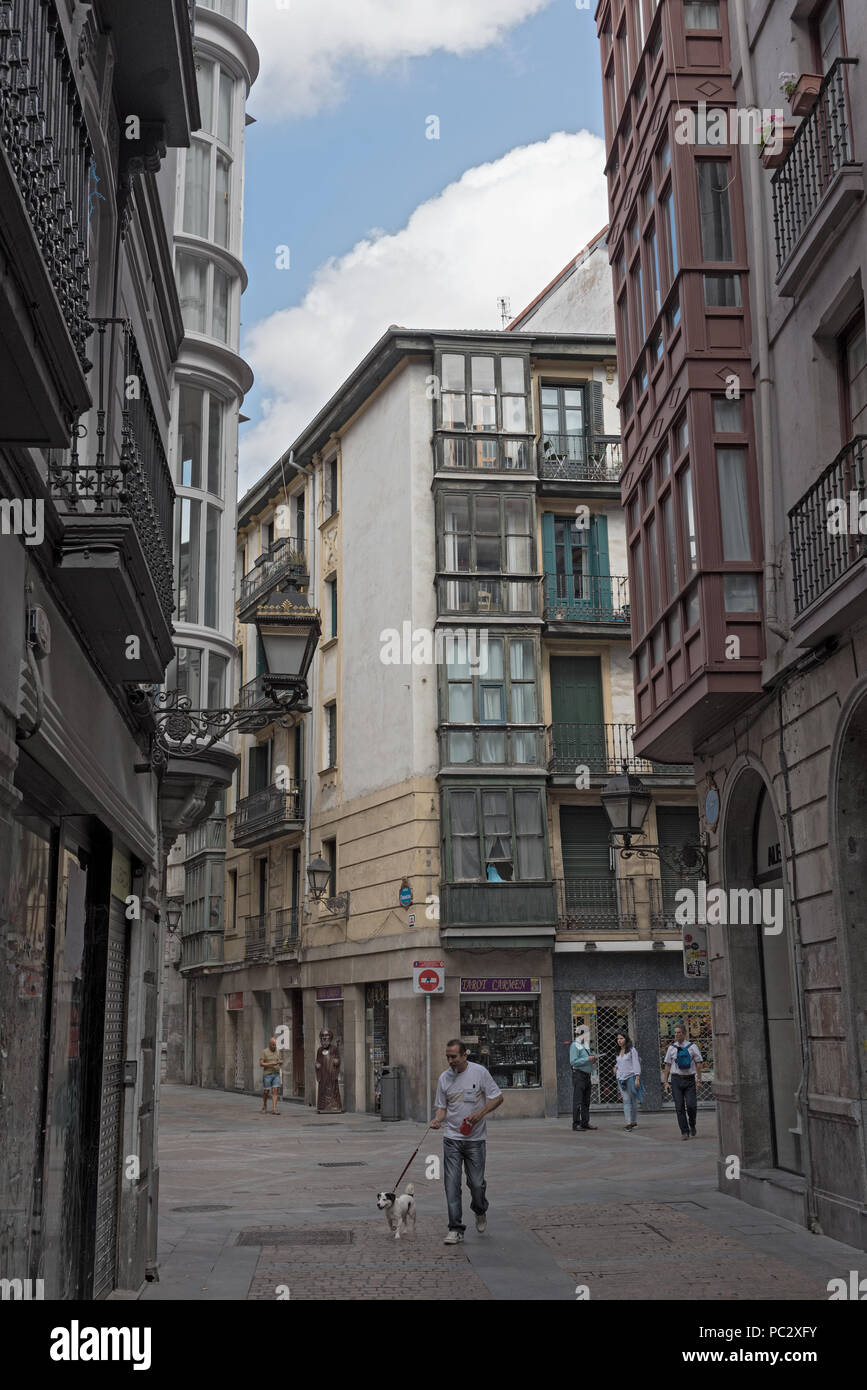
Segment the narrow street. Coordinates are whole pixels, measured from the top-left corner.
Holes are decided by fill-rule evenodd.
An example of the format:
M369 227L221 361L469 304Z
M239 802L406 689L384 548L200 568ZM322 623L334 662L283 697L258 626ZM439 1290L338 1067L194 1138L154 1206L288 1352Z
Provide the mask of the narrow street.
M575 1300L577 1285L586 1285L591 1300L665 1299L677 1281L687 1280L692 1300L827 1300L827 1281L858 1267L858 1252L721 1194L715 1189L715 1115L701 1112L698 1139L682 1144L673 1114L641 1115L637 1132L625 1133L621 1114L593 1115L596 1133L572 1133L568 1119L489 1121L487 1180L490 1208L487 1234L477 1236L466 1197L463 1214L469 1225L463 1245L443 1247L446 1224L442 1182L425 1178L425 1157L442 1154L440 1136L430 1134L402 1185L414 1181L418 1210L417 1234L395 1242L374 1202L377 1191L390 1187L425 1131L413 1122L385 1123L373 1115L322 1116L283 1101L280 1115L264 1114L256 1097L164 1084L160 1111L160 1279L141 1294L147 1300L424 1300L428 1299Z

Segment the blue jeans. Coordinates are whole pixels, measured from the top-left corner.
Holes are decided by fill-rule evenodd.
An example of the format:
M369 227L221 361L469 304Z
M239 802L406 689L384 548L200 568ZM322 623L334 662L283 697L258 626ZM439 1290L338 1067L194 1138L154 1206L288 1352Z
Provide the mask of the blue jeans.
M637 1096L635 1090L634 1077L619 1080L625 1117L628 1124L634 1124L637 1120Z
M489 1205L485 1195L486 1188L485 1175L486 1141L456 1140L443 1137L443 1172L448 1211L449 1229L463 1232L465 1227L462 1221L462 1164L466 1171L467 1182L471 1196L471 1210L478 1215L485 1214Z

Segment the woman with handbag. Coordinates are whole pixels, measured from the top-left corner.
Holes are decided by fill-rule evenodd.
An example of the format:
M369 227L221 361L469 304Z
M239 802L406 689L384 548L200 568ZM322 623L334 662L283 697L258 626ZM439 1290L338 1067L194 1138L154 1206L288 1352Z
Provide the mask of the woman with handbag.
M636 1050L627 1034L622 1032L617 1035L618 1052L614 1068L614 1072L621 1091L626 1122L625 1128L631 1132L637 1125L637 1105L639 1097L640 1079L640 1061Z

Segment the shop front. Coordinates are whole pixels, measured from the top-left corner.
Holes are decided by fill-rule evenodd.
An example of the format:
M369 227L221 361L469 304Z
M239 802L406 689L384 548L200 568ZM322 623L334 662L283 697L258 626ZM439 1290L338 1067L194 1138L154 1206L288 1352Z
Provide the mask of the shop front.
M496 1084L504 1091L541 1091L540 1005L541 979L532 977L484 976L461 976L459 980L460 1004L460 1036L467 1046L470 1059L484 1065L490 1072Z
M365 1047L367 1062L366 1107L368 1112L379 1113L381 1106L381 1080L383 1071L389 1064L389 982L368 982L365 986Z

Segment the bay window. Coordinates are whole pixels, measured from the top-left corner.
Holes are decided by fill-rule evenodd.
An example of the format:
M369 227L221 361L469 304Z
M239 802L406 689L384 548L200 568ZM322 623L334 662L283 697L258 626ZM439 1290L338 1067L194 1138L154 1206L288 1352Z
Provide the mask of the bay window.
M729 189L731 170L728 162L701 158L696 161L702 253L704 261L733 261L733 247Z
M188 331L210 335L226 343L229 339L232 281L226 272L203 257L179 248L177 255L177 279L184 325Z
M202 123L186 154L182 226L185 233L198 236L228 248L232 233L230 212L232 153L234 133L235 79L220 65L201 58L197 66L197 82Z
M441 568L446 571L486 572L530 574L534 566L531 499L514 495L500 496L487 493L456 494L447 493L443 502L443 526L440 540Z
M440 427L449 430L468 430L479 433L496 433L500 431L522 433L530 431L527 393L527 365L525 359L514 355L473 354L442 352L439 363L440 401ZM492 443L492 456L496 461L496 445Z
M538 788L524 789L506 787L451 790L446 791L447 818L452 881L486 881L492 883L543 879L547 877L546 853L542 793Z
M723 560L729 562L742 562L751 560L748 501L746 489L745 453L743 449L717 447L715 451L718 477L723 554Z

